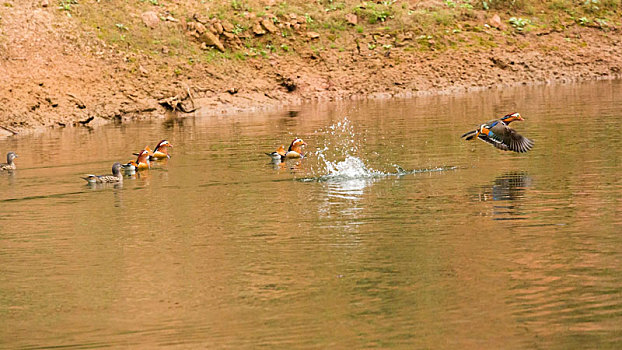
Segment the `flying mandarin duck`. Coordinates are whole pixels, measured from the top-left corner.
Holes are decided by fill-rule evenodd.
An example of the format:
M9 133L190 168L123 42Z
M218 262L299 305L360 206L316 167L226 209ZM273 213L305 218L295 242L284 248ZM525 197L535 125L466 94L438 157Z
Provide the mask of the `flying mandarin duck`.
M534 142L531 140L519 134L513 129L509 127L509 124L514 121L522 121L524 120L519 113L513 113L496 120L492 120L480 125L478 129L470 131L460 136L468 141L476 138L493 145L497 148L506 151L511 151L521 153L529 151L533 146Z

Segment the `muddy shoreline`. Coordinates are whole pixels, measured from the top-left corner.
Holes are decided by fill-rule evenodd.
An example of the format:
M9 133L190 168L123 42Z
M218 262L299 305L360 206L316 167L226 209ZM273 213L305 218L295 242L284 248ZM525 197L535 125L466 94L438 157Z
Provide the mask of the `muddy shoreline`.
M374 45L359 45L360 36L344 39L345 45L338 50L307 51L308 42L302 43L293 55L270 54L238 60L225 59L207 63L187 62L180 66L178 57L150 55L110 45L90 34L72 35L79 28L71 18L59 16L55 9L34 4L0 8L2 36L0 43L0 137L16 136L50 128L81 127L133 120L162 118L172 110L181 114L199 109L202 116L271 110L311 102L387 98L406 98L434 94L449 94L522 85L561 84L595 80L622 78L622 30L614 26L607 29L569 25L563 30L512 34L493 28L486 29L484 33L496 47L486 48L465 46L445 50L415 51L386 44L387 50L374 49L385 37L371 35Z

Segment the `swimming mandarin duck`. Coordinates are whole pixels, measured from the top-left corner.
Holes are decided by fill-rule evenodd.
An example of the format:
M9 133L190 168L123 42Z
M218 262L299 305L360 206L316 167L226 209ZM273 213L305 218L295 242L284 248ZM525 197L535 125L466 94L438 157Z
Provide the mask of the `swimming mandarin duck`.
M136 171L137 170L141 170L148 169L152 166L150 166L150 161L151 153L147 146L145 149L144 149L139 153L137 158L135 162L131 161L130 162L126 164L125 169L132 169L128 165L134 166Z
M112 165L112 175L99 175L87 174L87 176L83 178L90 184L118 183L123 183L123 176L120 171L122 166L120 163L117 162Z
M170 158L170 156L168 152L168 148L172 148L173 146L166 140L161 140L156 146L150 158L153 159L159 159Z
M512 151L520 153L529 151L533 146L534 142L531 140L519 134L513 129L508 126L512 121L522 121L524 120L519 113L513 113L496 120L491 120L486 123L481 125L478 129L470 131L460 137L470 140L477 138L494 146L499 149L506 151Z
M149 151L147 150L143 150L138 156L136 161L138 170L148 169L151 167L150 158L151 156Z
M156 146L154 150L152 151L147 145L145 148L149 153L149 159L152 160L156 160L161 159L170 158L170 156L168 152L168 148L173 147L168 140L161 140ZM134 153L134 155L139 155L139 153Z
M7 163L0 163L0 171L9 170L15 170L16 166L13 160L19 156L14 152L8 152L7 155Z
M271 153L265 153L268 155L274 160L279 161L277 160L282 160L294 158L300 158L304 157L304 153L302 151L302 146L307 145L302 139L296 137L292 142L286 152L283 145L282 145L275 151Z
M304 157L304 155L302 151L302 146L304 146L308 144L302 140L303 139L297 138L292 141L292 142L289 147L287 153L285 154L285 158L300 158Z

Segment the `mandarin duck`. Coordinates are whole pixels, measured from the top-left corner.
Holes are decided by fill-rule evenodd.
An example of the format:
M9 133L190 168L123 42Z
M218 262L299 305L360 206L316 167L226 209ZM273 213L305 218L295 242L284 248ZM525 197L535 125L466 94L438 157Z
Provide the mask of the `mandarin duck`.
M302 146L306 146L308 144L299 138L295 138L292 142L289 147L287 153L285 154L285 158L300 158L304 157L304 155L302 151Z
M286 152L283 145L282 145L275 151L271 153L265 153L268 155L275 161L276 161L294 158L300 158L304 157L304 153L302 151L302 146L307 145L302 139L296 137L292 142Z
M512 151L520 153L529 151L533 146L534 142L531 140L519 134L513 129L508 126L512 121L522 121L524 120L519 113L512 113L514 114L509 114L499 119L489 121L486 123L481 125L478 129L470 131L460 137L470 140L477 138L494 146L499 149L506 151Z
M170 156L168 152L168 148L173 146L166 140L161 140L156 146L154 150L152 156L151 154L150 159L161 159L170 158Z
M173 147L168 140L161 140L156 146L154 150L152 151L147 145L145 148L149 153L149 159L151 160L155 160L167 158L171 158L168 152L168 147ZM134 153L134 155L139 155L139 153Z
M13 160L19 156L14 152L8 152L7 155L7 163L0 163L0 171L8 170L6 171L15 170L16 166Z
M136 161L132 161L128 162L124 168L127 169L131 169L131 165L132 166L136 169L133 170L140 170L149 169L151 166L150 161L151 153L147 146L146 148L141 151L138 155Z
M123 183L123 177L120 170L122 166L119 162L115 162L112 167L112 175L99 175L87 174L87 176L82 178L90 184L118 183Z

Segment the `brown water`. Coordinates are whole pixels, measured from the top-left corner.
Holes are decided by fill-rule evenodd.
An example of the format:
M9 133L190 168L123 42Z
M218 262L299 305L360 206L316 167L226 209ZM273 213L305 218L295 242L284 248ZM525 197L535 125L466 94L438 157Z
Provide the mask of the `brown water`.
M70 129L0 141L0 151L16 150L18 171L0 176L0 348L95 348L99 347L262 348L551 349L622 348L622 146L619 123L622 119L622 81L567 86L527 87L461 95L299 107L290 111L239 116L201 117L87 129ZM131 160L131 153L166 137L174 146L172 159L120 187L90 188L79 178L85 173L109 173L112 162ZM482 142L465 142L458 136L487 119L519 110L527 121L513 124L521 133L535 140L535 148L527 154L503 153ZM275 165L263 154L300 136L309 144L307 159Z

